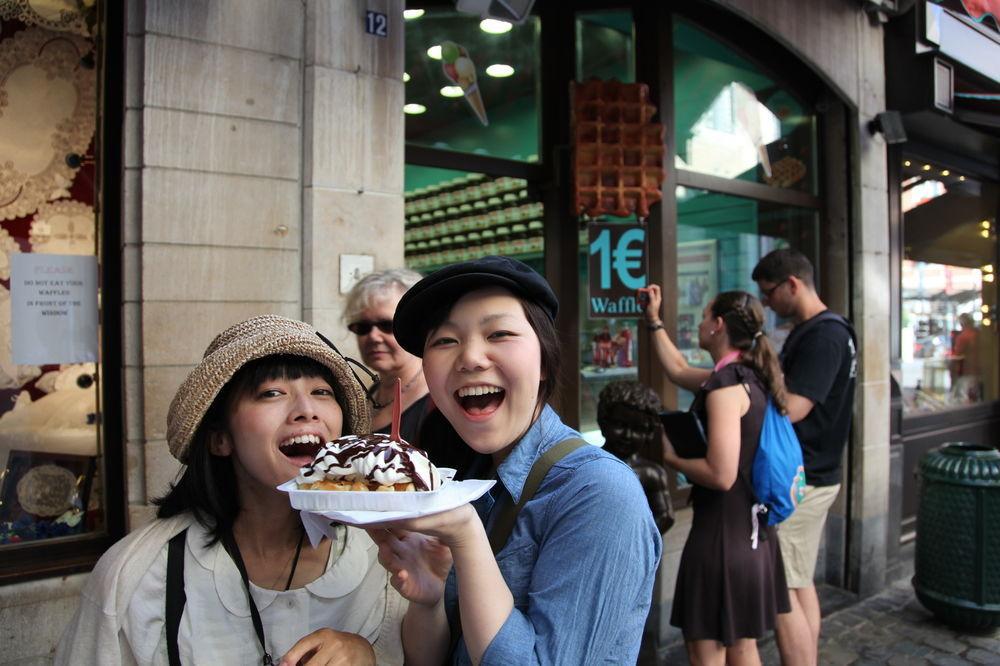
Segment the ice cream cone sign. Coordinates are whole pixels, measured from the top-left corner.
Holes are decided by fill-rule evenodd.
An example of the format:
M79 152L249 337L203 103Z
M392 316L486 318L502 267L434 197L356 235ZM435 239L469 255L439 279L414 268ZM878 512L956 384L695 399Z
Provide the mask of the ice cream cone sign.
M762 136L761 126L760 105L754 92L751 87L736 81L733 85L733 100L736 110L736 118L738 125L742 128L750 142L754 145L758 154L758 160L766 177L771 178L772 172L768 152Z
M484 126L488 126L488 119L482 97L478 87L475 65L465 47L450 41L441 44L442 68L447 79L462 89L465 99L477 117Z

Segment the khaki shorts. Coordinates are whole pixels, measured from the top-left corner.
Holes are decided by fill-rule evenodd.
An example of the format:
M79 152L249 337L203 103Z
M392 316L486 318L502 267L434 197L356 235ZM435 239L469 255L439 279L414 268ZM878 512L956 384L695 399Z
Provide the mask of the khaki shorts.
M830 486L805 486L805 495L791 516L777 526L779 540L788 588L805 588L813 585L818 552L828 511L839 494L840 484Z

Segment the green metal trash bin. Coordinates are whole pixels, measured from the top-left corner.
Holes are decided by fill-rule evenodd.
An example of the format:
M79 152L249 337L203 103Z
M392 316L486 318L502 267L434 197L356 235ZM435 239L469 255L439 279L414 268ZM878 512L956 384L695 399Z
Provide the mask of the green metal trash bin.
M919 601L945 623L967 629L985 630L1000 625L1000 452L993 448L957 442L927 453L920 462L921 487L917 523L914 587Z

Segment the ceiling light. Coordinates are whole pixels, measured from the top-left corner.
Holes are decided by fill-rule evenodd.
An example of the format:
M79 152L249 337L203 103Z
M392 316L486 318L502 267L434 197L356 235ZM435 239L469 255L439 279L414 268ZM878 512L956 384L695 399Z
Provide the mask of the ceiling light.
M990 319L986 317L983 317L982 321L982 325L985 327L989 327L992 323Z
M461 97L465 94L460 86L445 86L440 89L440 94L445 97L452 98Z
M429 57L435 60L441 60L441 45L434 45L428 48L426 52Z
M966 178L965 176L959 176L959 180L963 182L967 179Z
M931 170L931 166L929 164L925 164L922 168L923 171L929 171Z
M983 281L989 283L995 282L994 281L994 274L987 274L982 276Z
M981 267L981 271L984 273L992 273L994 272L994 268L992 264L987 264Z
M512 66L505 64L491 64L486 69L486 74L492 77L499 78L503 78L511 76L515 71Z
M980 311L984 314L988 314L990 310L990 309L989 305L982 305L980 309Z
M904 163L904 167L910 167L911 165L911 161L909 160L905 160Z
M503 34L509 32L512 28L512 24L505 21L493 19L485 19L480 22L480 29L485 32L492 34Z
M427 111L424 105L416 103L409 103L404 105L403 109L405 114L416 115L421 114Z
M990 224L989 220L982 220L980 224L981 228L986 230L990 229L991 224Z
M981 230L980 234L982 238L988 239L990 235L990 233L988 229L985 229Z
M403 16L405 20L413 20L419 18L425 14L425 10L421 9L405 9L403 12Z
M943 176L945 176L945 177L950 175L950 171L946 169L941 172L942 177Z
M402 77L404 82L408 82L411 80L411 76L406 72L404 72Z

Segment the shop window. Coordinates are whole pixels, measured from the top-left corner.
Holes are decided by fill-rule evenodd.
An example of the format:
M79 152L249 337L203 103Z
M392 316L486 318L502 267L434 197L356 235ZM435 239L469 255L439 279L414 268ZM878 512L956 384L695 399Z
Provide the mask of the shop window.
M697 330L704 309L718 293L731 290L744 290L759 296L757 287L751 278L753 268L762 257L774 249L791 246L805 254L816 264L818 217L817 211L682 187L676 189L678 216L677 275L677 345L692 365L708 368L712 366L711 357L698 346ZM765 309L765 329L776 346L780 347L791 328L791 322L780 319L769 309ZM678 401L680 409L687 409L693 398L693 394L679 389Z
M407 267L424 272L429 272L444 265L491 255L511 256L527 263L539 272L544 273L543 205L529 193L527 180L506 176L495 177L484 174L412 165L405 165L405 259Z
M107 535L107 501L98 391L103 372L99 357L98 276L98 161L95 156L97 122L100 116L98 62L94 23L97 9L85 10L69 2L56 14L35 11L28 3L8 16L0 6L0 75L0 152L5 163L0 172L0 424L0 561L31 562L14 575L22 576L34 567L54 567L45 548L71 545L77 556L87 550L77 542Z
M997 294L997 209L1000 193L996 184L974 178L911 154L903 157L901 192L903 247L901 272L900 355L896 376L902 391L904 415L919 415L998 399Z
M580 356L579 362L580 382L580 431L587 440L597 444L603 443L596 416L598 399L601 390L612 381L638 379L636 313L610 318L589 318L590 251L588 230L584 225L580 233ZM576 76L579 81L595 78L630 83L635 81L634 23L631 12L626 9L576 13ZM638 220L632 218L601 218L599 222L635 225Z
M406 140L408 144L528 162L538 162L540 134L539 127L539 56L540 26L537 17L530 17L520 25L482 19L458 11L427 9L422 15L405 20L405 38Z
M815 116L804 103L741 54L680 17L674 17L674 72L676 168L726 178L747 180L812 194L818 191Z
M635 82L634 27L631 12L623 10L610 10L605 11L577 13L575 26L576 34L576 81L584 81L590 78L605 80L617 80L623 83Z

